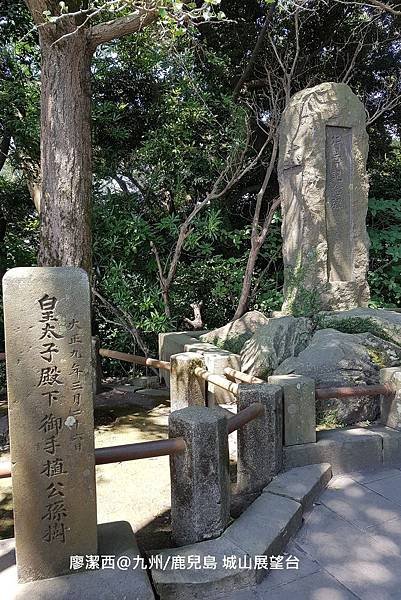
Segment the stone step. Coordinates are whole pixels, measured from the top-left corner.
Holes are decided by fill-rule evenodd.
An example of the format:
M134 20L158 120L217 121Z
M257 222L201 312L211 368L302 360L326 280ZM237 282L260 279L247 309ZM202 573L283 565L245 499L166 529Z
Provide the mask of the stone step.
M185 600L203 598L219 594L226 594L256 584L267 573L266 569L255 568L255 557L278 555L283 551L290 538L296 533L302 523L302 516L306 509L310 508L331 477L331 466L327 464L317 464L299 468L280 474L264 489L262 493L226 530L219 538L196 543L183 547L157 551L149 554L153 583L161 600ZM232 568L227 567L230 560Z

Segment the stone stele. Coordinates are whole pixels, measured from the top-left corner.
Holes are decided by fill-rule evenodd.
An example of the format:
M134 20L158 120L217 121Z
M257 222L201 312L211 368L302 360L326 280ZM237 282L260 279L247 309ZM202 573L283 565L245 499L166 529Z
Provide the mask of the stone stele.
M3 279L4 309L13 494L18 578L21 583L69 573L71 555L97 554L97 541L91 348L90 300L88 277L83 270L71 267L53 268L18 268L10 270Z
M339 310L368 305L369 289L366 279L369 243L366 227L368 188L366 165L368 150L365 109L362 103L346 84L328 82L295 94L283 114L280 129L280 148L278 169L283 218L282 230L285 276L283 313L310 314L317 310Z

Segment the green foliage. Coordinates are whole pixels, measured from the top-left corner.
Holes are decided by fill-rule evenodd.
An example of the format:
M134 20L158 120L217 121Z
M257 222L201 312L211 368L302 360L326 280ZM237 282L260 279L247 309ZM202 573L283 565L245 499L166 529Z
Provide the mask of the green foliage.
M7 224L0 247L0 272L7 270L9 268L19 266L30 266L36 264L36 251L38 239L39 220L31 200L26 186L21 179L6 179L0 176L0 221ZM18 202L15 201L17 196Z
M39 101L40 97L39 70L40 53L37 41L37 33L33 27L29 14L23 2L16 2L7 4L4 16L0 20L0 140L5 133L11 134L13 141L9 154L10 160L15 167L21 166L22 159L36 160L39 156Z
M95 203L94 220L94 259L96 266L97 287L102 295L115 305L125 310L142 333L151 354L157 353L157 333L173 329L188 329L182 318L192 317L190 303L203 300L202 314L206 328L218 327L230 320L238 302L247 255L246 250L249 233L247 228L241 230L227 229L224 217L220 211L211 207L194 224L194 229L185 245L185 250L171 292L172 321L166 319L157 278L157 266L149 242L157 243L165 256L177 233L177 218L167 216L156 222L150 222L139 213L141 206L136 195L110 194L101 196ZM96 302L96 317L103 346L135 352L136 348L130 336L115 325L116 318ZM282 301L275 277L265 276L250 307L266 311L278 309ZM266 252L272 257L275 251L275 235L271 247L266 244ZM237 256L230 256L233 247L237 249ZM259 268L255 275L255 281L261 273Z
M371 196L369 201L368 224L368 231L371 242L370 255L369 282L371 289L373 306L396 307L400 305L401 297L401 151L397 145L384 161L377 162L371 169Z
M245 334L240 335L224 340L217 338L213 341L213 344L222 349L230 352L236 354L240 354L243 347L246 342L249 338L249 335L245 333Z
M193 230L187 238L170 294L171 320L166 317L159 286L157 266L150 242L156 244L163 266L168 268L180 224L196 203L203 200L223 168L242 152L247 135L245 124L248 101L266 119L270 110L263 87L251 93L246 86L238 102L231 95L252 51L271 0L226 0L205 2L216 12L225 13L229 20L219 25L207 19L196 31L175 18L184 7L192 11L196 5L166 0L161 7L160 24L98 48L92 67L94 178L94 281L102 296L128 313L154 356L157 350L157 334L165 330L188 328L183 318L193 316L189 304L203 300L202 314L206 329L220 326L231 320L238 301L249 250L250 226L257 191L265 173L265 164L252 171L226 195L206 207L193 224ZM0 241L0 271L14 266L36 264L38 221L26 188L26 173L39 156L39 50L37 33L22 0L7 3L0 25L0 140L7 131L13 135L8 161L0 176L0 224L5 223L4 239ZM388 15L378 15L370 21L369 10L350 4L316 2L300 29L301 38L299 64L292 91L324 81L341 80L359 43L353 33L363 25L364 44L357 52L351 84L372 113L384 98L386 84L398 76L401 49L397 42L397 22ZM369 128L371 189L368 216L369 232L372 243L369 278L374 306L399 306L401 291L401 202L401 150L392 146L399 127L401 110L397 105ZM280 222L276 214L253 275L253 293L248 306L264 313L281 308L283 276ZM116 316L96 300L94 317L103 345L126 351L140 352L129 333L116 323ZM292 11L276 10L270 30L277 49L291 61L296 48ZM313 315L318 309L317 292L300 291L291 310L297 315ZM265 44L250 79L265 78L265 64L279 70L274 52ZM264 135L253 119L251 145L256 152L264 140ZM268 203L279 193L275 173L263 201ZM294 275L293 288L300 289L306 272L299 268ZM99 22L115 17L115 11L98 13ZM122 365L108 361L109 374L117 373ZM55 11L65 12L68 2L63 6L55 2Z
M334 409L330 410L325 410L323 406L317 408L316 419L317 429L318 431L336 429L345 427L344 423L339 420L338 411Z
M363 333L370 333L384 340L392 342L391 337L386 332L374 319L359 317L349 317L341 319L332 318L329 314L323 314L317 315L315 320L317 329L324 329L331 328L344 333L354 334Z
M369 356L372 361L379 369L387 367L388 363L387 359L386 361L387 356L385 352L381 352L376 349L370 348L367 347L366 349Z

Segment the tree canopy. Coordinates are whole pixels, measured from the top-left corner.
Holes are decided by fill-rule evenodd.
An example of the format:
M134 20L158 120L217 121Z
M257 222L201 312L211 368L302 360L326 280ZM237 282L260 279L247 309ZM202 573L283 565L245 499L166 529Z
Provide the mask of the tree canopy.
M190 26L185 20L171 19L175 9L168 3L158 3L156 16L161 22L96 47L90 67L92 110L92 179L93 285L99 296L95 297L96 325L104 343L119 349L135 349L139 339L154 351L157 332L188 327L184 319L193 317L191 304L201 302L204 327L219 326L232 318L238 305L251 250L268 216L270 220L251 269L245 305L267 312L281 307L282 267L279 208L273 204L279 193L275 171L275 143L278 121L290 94L325 81L345 81L367 106L370 141L369 168L371 186L368 222L372 244L370 281L373 305L397 306L401 297L401 256L399 248L401 154L399 143L401 115L400 49L400 18L396 9L383 11L378 2L277 2L225 0L209 3L214 12ZM12 266L36 264L40 224L38 196L40 165L40 80L41 64L37 26L22 0L3 4L0 27L0 267L3 272ZM106 35L102 27L111 15L99 12L90 22L97 35ZM36 20L63 17L63 3L53 2L54 12L37 14ZM69 3L68 10L89 10L89 4ZM131 337L127 314L140 337ZM189 10L198 10L204 3L190 4ZM124 19L130 8L116 16ZM263 189L269 164L271 172Z

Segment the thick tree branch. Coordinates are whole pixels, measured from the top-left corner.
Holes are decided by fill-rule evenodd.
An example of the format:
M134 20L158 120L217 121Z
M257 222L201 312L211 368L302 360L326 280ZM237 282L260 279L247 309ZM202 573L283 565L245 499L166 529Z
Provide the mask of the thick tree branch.
M135 326L130 315L120 307L115 306L112 304L105 298L94 288L92 288L92 292L95 297L99 299L106 308L108 310L118 319L120 326L124 328L127 332L131 334L137 344L141 349L145 357L148 357L148 350L145 344L142 339L138 330ZM151 367L151 370L156 374L158 374L156 370Z
M138 8L133 14L107 22L92 26L88 33L91 46L95 48L99 45L120 37L137 32L157 20L160 12L156 9L152 9Z
M260 52L262 48L267 31L277 4L274 2L270 7L266 16L261 30L249 60L243 72L234 89L233 94L234 100L238 97L245 83L249 78L252 72L255 63Z
M358 1L356 0L353 1L349 0L336 0L337 3L341 4L368 7L380 10L382 12L386 12L395 16L401 16L401 3L394 4L390 4L381 0Z
M367 119L366 124L368 126L372 124L385 113L395 108L401 104L401 93L385 102L377 108L373 115L367 115Z
M400 4L393 6L379 0L370 0L371 4L383 11L388 12L396 16L401 16L401 10L397 7L400 7Z

